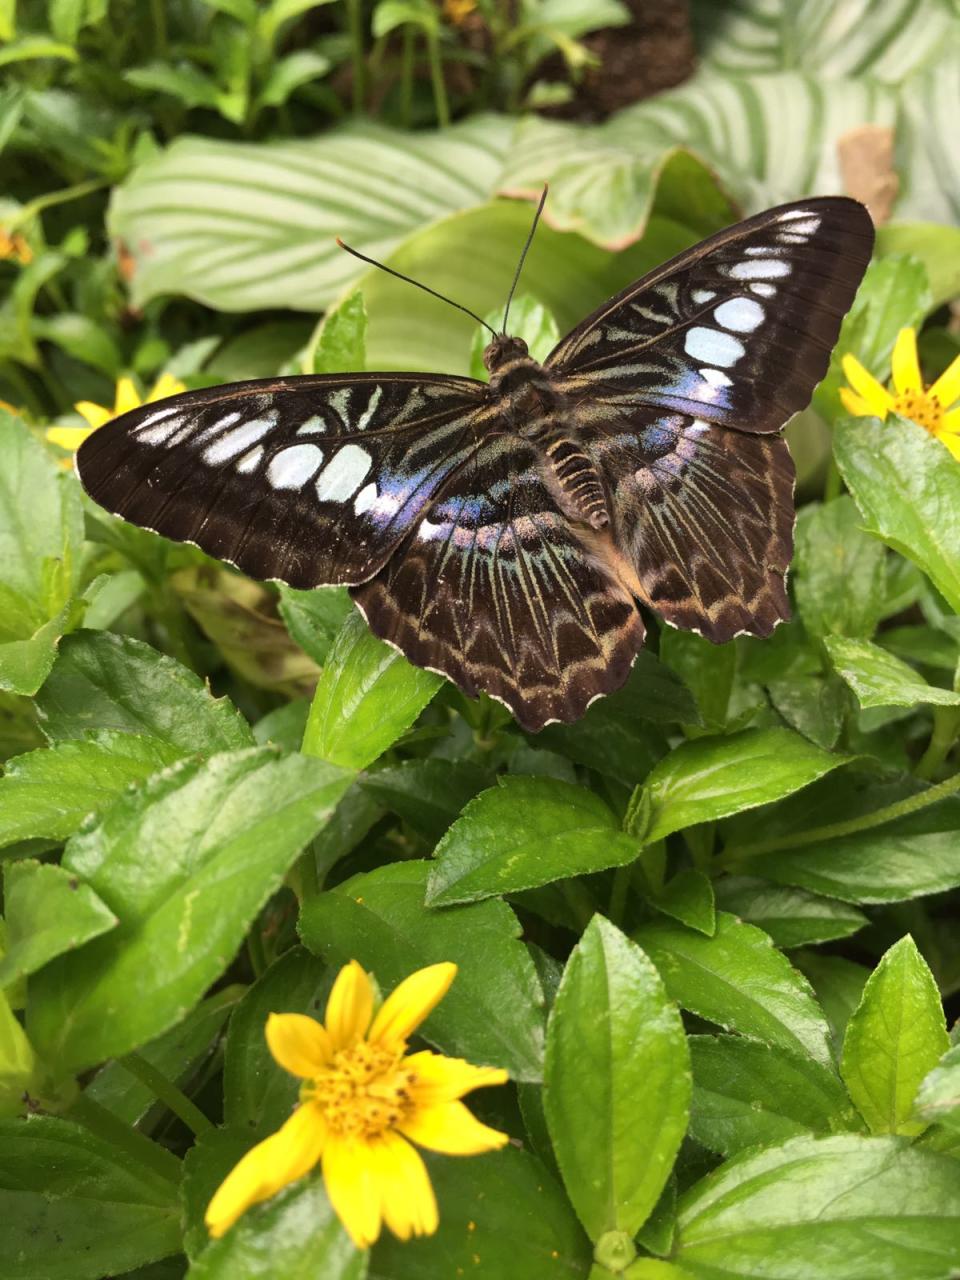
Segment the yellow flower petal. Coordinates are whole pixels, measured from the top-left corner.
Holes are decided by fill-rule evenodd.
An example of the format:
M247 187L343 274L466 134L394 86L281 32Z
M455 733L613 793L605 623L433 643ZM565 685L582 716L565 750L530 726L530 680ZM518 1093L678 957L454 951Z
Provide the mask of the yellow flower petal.
M431 1150L450 1155L473 1155L501 1148L510 1140L508 1135L484 1125L460 1101L448 1101L433 1106L419 1107L406 1119L397 1125L397 1129L409 1139Z
M451 1058L428 1051L423 1051L406 1057L403 1061L404 1067L415 1072L416 1078L411 1087L411 1096L417 1105L429 1105L458 1099L474 1089L506 1083L509 1078L507 1072L500 1068L476 1066L464 1060Z
M214 1239L222 1236L245 1211L254 1204L270 1198L285 1186L306 1174L321 1157L326 1139L326 1128L319 1110L310 1104L299 1107L280 1130L256 1146L241 1159L221 1185L210 1202L205 1215L206 1226Z
M932 385L929 389L929 395L938 399L942 407L949 408L960 396L960 355L958 355Z
M899 332L893 350L891 362L892 376L895 389L900 394L907 392L922 392L923 386L917 352L916 331L910 327L904 327Z
M79 402L74 405L74 409L87 421L92 429L96 429L112 419L114 415L111 410L91 402Z
M839 392L840 400L847 412L855 416L876 416L874 411L866 401L855 392L846 387L840 387Z
M148 394L146 403L152 403L183 392L187 389L184 383L169 373L165 372L158 379Z
M295 1076L307 1079L315 1077L332 1059L332 1046L326 1029L313 1018L298 1014L280 1014L270 1013L265 1030L265 1035L270 1052L279 1065Z
M884 418L893 406L893 399L889 392L864 367L854 356L848 354L843 357L842 364L843 371L849 383L870 407L873 415Z
M936 433L938 438L956 459L960 460L960 420L952 429L942 430ZM954 412L960 419L960 410L955 410ZM946 415L949 417L953 415Z
M370 1156L370 1144L356 1140L347 1140L331 1136L323 1154L322 1166L324 1182L331 1205L357 1248L366 1248L378 1239L381 1227L381 1205Z
M379 1189L383 1217L390 1230L401 1240L434 1233L438 1225L438 1211L435 1197L428 1173L421 1156L404 1139L393 1133L388 1132L370 1146L374 1177Z
M93 433L94 427L57 426L46 429L45 438L50 442L68 451L75 451L86 438Z
M370 1029L369 1039L385 1045L396 1045L405 1040L426 1018L447 992L457 972L457 966L448 961L418 970L403 981L384 1002Z
M121 377L117 383L114 416L118 417L127 412L140 406L142 402L140 396L132 379L128 377Z
M951 433L960 432L960 406L943 414L942 423L942 428L947 434Z
M341 969L333 985L325 1011L325 1024L333 1050L353 1047L366 1033L373 1013L374 995L370 979L358 962L352 961Z

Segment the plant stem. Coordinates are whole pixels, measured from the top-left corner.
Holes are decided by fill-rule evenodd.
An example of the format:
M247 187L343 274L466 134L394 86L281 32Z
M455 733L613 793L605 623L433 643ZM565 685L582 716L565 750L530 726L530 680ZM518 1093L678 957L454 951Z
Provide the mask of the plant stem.
M166 55L167 46L166 0L152 0L150 5L154 36L154 46L153 53L161 59Z
M728 870L739 863L761 855L823 842L874 828L921 810L960 791L960 772L946 780L923 791L861 817L802 831L796 834L725 850L714 864L716 869Z
M829 460L823 495L823 502L828 503L839 497L843 489L843 483L841 474L832 452Z
M622 926L635 864L631 863L615 868L607 914L610 921L619 927Z
M77 1122L94 1134L117 1149L118 1153L123 1152L139 1165L149 1167L154 1173L175 1185L180 1182L180 1165L178 1160L168 1151L124 1123L106 1108L85 1094L81 1094L65 1114L67 1118Z
M353 80L352 89L352 103L354 114L359 115L363 113L366 99L366 68L363 35L363 16L361 0L347 0L346 8L351 47Z
M948 706L938 706L933 708L933 728L930 740L926 749L915 769L915 776L927 780L933 779L949 754L960 733L960 708Z
M98 179L85 181L53 192L49 192L35 198L24 205L8 220L4 220L3 224L6 230L12 231L48 208L75 200L110 185L107 179Z
M120 1065L143 1084L198 1137L212 1130L214 1126L185 1094L156 1067L139 1053L131 1053L118 1059Z
M426 33L428 58L430 67L432 87L438 123L443 129L450 125L450 112L443 72L438 31L429 29Z

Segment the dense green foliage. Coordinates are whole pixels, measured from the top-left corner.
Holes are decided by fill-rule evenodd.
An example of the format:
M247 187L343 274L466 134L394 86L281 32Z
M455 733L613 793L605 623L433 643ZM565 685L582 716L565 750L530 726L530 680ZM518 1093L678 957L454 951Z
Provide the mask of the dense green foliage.
M0 6L0 160L5 170L0 295L0 859L0 1255L4 1280L244 1280L435 1280L442 1276L659 1280L946 1280L960 1269L960 1044L947 1033L960 987L960 461L912 421L847 417L837 396L845 351L885 380L897 331L915 325L928 384L960 350L948 303L960 292L960 177L955 140L960 21L948 0L850 0L841 31L821 1L693 5L702 65L691 81L589 126L540 118L528 104L566 96L591 59L580 36L627 19L618 1L523 0L511 25L491 0L477 0L486 40L472 45L455 14L422 0L359 2L55 0ZM481 337L468 319L335 251L336 233L486 314L501 305L531 213L526 196L550 178L553 192L512 316L537 355L611 291L744 211L841 186L836 144L864 123L893 129L899 195L825 381L788 432L800 473L792 619L767 639L719 645L655 625L626 687L571 724L525 737L499 704L472 701L375 640L340 589L306 592L251 583L200 554L114 520L88 502L45 429L80 425L76 401L113 405L117 378L170 373L194 386L283 372L405 367L476 373ZM355 957L387 992L418 966L454 960L459 976L423 1032L441 1052L507 1068L512 1082L470 1104L516 1142L478 1159L428 1158L442 1217L436 1237L356 1252L333 1215L318 1177L300 1180L212 1244L201 1220L213 1190L238 1158L289 1116L297 1086L271 1062L262 1033L269 1011L320 1012L338 966Z

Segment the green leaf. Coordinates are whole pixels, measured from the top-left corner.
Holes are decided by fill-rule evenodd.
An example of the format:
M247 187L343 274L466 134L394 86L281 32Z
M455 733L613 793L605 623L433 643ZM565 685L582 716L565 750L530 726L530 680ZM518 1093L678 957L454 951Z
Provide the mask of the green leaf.
M824 1138L798 1137L776 1147L739 1156L686 1192L679 1205L676 1260L696 1277L768 1280L772 1277L806 1278L824 1273L824 1258L830 1274L848 1280L944 1280L960 1262L960 1165L948 1157L914 1148L901 1139L868 1137L850 1134Z
M156 60L147 66L125 70L123 78L138 89L163 93L175 97L187 107L205 107L217 110L221 103L222 93L216 80L187 62L176 66Z
M590 1266L590 1248L565 1195L539 1159L510 1145L499 1152L465 1160L425 1156L440 1210L440 1227L434 1236L406 1244L385 1233L372 1251L369 1280L437 1280L441 1277L475 1276L502 1277L586 1279Z
M790 730L777 729L749 730L733 735L683 743L653 769L643 786L651 803L651 819L643 838L649 843L683 828L726 816L776 800L802 788L846 762L846 757L827 753Z
M960 705L960 694L927 683L911 666L870 641L835 636L826 638L825 643L830 659L838 673L854 692L861 707L913 706L919 703L946 706Z
M524 340L531 356L542 363L558 343L561 335L555 319L544 305L527 292L513 298L510 308L509 329L511 334ZM470 376L486 382L488 376L483 360L483 353L490 340L489 330L478 326L474 331L470 356ZM503 317L503 306L487 313L483 318L494 330L499 331Z
M151 1164L137 1162L128 1145L121 1160L114 1145L75 1123L54 1116L33 1116L26 1120L0 1121L0 1142L5 1156L0 1164L0 1248L7 1280L94 1280L121 1273L180 1251L180 1207L176 1188L178 1163L166 1152L143 1139L137 1140L153 1151L162 1168L169 1161L169 1176L161 1176Z
M26 859L7 865L4 875L4 904L7 929L7 948L0 965L0 988L37 971L57 956L80 947L87 941L113 929L118 923L117 918L89 886L81 883L64 868Z
M373 35L378 38L383 37L399 27L406 26L418 27L426 32L435 33L440 27L440 14L427 0L378 0L373 14L372 27Z
M374 973L382 991L387 992L416 969L441 961L453 961L460 968L453 986L419 1031L443 1052L506 1068L515 1081L541 1079L543 1040L543 996L533 964L520 938L519 924L505 903L495 900L432 911L422 905L430 865L422 862L399 862L356 877L303 904L300 932L306 945L332 963L343 964L353 958Z
M9 65L13 63L41 59L58 59L72 62L77 60L78 54L73 47L40 34L30 34L11 41L0 48L0 66Z
M641 950L601 916L595 916L570 956L550 1015L544 1077L544 1104L552 1142L568 1194L591 1239L596 1242L607 1232L621 1231L633 1236L648 1218L668 1178L686 1128L690 1096L689 1058L680 1015L667 997L657 972Z
M896 221L877 228L877 250L882 259L907 256L921 262L926 270L930 291L927 308L921 308L928 311L942 306L960 293L960 227L935 223L902 221L899 216Z
M802 509L797 519L794 587L799 611L809 634L818 638L835 635L870 637L883 613L886 594L885 550L882 544L861 531L861 517L851 497L843 496L827 504L812 504Z
M20 1020L14 1012L6 993L0 990L0 1120L22 1114L25 1108L25 1099L35 1097L39 1091L37 1076L41 1077L40 1088L45 1074L24 1031Z
M300 590L279 583L279 611L293 640L319 665L323 666L346 618L353 612L353 606L346 588L335 587Z
M387 809L392 811L432 845L436 844L468 803L493 781L492 772L470 761L428 758L403 761L400 765L371 773L361 783L365 791Z
M253 742L249 727L227 698L214 699L200 678L168 656L135 639L106 632L85 631L66 637L55 665L36 701L43 730L52 741L84 737L89 730L116 730L153 737L184 754L197 753L204 755L242 748Z
M797 888L775 885L761 879L745 876L720 878L715 887L718 901L723 909L764 930L779 948L791 948L825 942L849 936L869 923L862 913L850 905Z
M72 834L89 814L102 810L129 785L142 780L176 761L183 754L175 747L160 739L105 729L85 739L58 742L7 761L0 783L0 845L7 845L27 838L46 837L62 841Z
M652 904L661 912L697 931L711 937L715 931L716 925L714 886L710 878L701 871L691 868L683 868L674 875L661 892L651 899Z
M317 687L304 736L302 751L346 768L362 769L374 761L404 733L439 689L443 677L413 666L399 653L373 635L358 612L349 614L331 651Z
M766 933L721 911L717 914L717 930L713 938L664 920L650 921L633 934L659 969L669 995L684 1008L724 1028L809 1057L829 1067L832 1062L826 1023L806 980L772 944Z
M851 1097L873 1132L917 1135L927 1126L912 1116L914 1098L925 1075L932 1070L949 1045L938 989L934 977L908 934L886 952L866 983L859 1005L848 1023L840 1068Z
M321 312L361 270L355 259L336 248L335 235L386 257L414 231L491 197L511 128L507 119L476 115L450 129L413 135L369 122L348 124L314 138L256 144L186 136L141 164L113 194L109 217L110 234L129 246L133 255L132 303L139 307L156 295L185 294L219 310L248 311L271 307Z
M319 1177L301 1178L265 1203L252 1207L220 1240L212 1240L191 1260L190 1280L270 1280L282 1276L284 1280L362 1280L367 1274L368 1254L353 1245L332 1208ZM223 1144L202 1142L191 1152L189 1189L200 1183L205 1187L212 1181L204 1200L208 1200L220 1179L229 1171L222 1163ZM214 1178L208 1177L207 1163Z
M70 605L78 587L84 521L76 479L57 468L49 454L20 421L0 408L0 689L24 695L34 695L51 668L59 639L74 621Z
M752 1146L771 1146L803 1133L826 1134L836 1130L855 1128L857 1121L843 1087L835 1071L806 1056L737 1036L693 1036L688 1038L694 1075L690 1127L691 1137L709 1149L728 1158Z
M704 724L715 729L722 728L726 723L737 663L737 649L734 643L717 645L696 634L665 627L661 634L659 654L661 662L675 672L693 694Z
M955 1131L960 1130L960 1045L955 1045L948 1049L939 1062L922 1080L915 1098L915 1112L928 1123L935 1122Z
M123 358L112 336L98 323L89 317L78 313L61 312L53 315L35 318L33 324L34 336L54 343L72 356L99 370L112 380L117 380L123 369Z
M271 68L256 98L257 108L283 106L298 88L322 77L330 70L332 63L328 58L314 50L302 49L293 52L277 60Z
M960 612L960 469L945 446L911 421L893 418L884 423L871 418L842 420L836 427L834 449L839 468L864 518L867 530L917 564L945 597L954 612Z
M427 903L438 906L513 892L631 862L639 853L637 841L623 833L616 817L599 797L584 788L547 778L504 777L497 786L472 799L437 847L427 890Z
M65 1070L77 1070L137 1047L177 1022L228 964L257 911L278 886L287 869L328 816L349 782L341 771L301 756L280 758L268 747L218 755L206 763L184 762L149 781L136 793L124 795L109 809L98 826L70 839L62 865L87 881L120 920L119 927L76 953L47 965L31 983L30 1035Z
M279 1129L292 1112L298 1100L299 1081L279 1067L268 1050L265 1038L265 1026L270 1013L301 1013L323 1021L325 1001L320 998L324 992L326 966L302 947L295 947L276 960L246 993L232 1016L224 1056L224 1119L227 1124L262 1138Z
M772 679L766 687L772 705L789 726L817 745L829 751L836 745L843 727L845 716L850 709L850 698L842 682L835 676L796 675L782 679Z
M363 294L357 290L349 295L332 311L328 313L318 334L312 358L312 372L322 374L362 372L366 367L366 341L367 317Z

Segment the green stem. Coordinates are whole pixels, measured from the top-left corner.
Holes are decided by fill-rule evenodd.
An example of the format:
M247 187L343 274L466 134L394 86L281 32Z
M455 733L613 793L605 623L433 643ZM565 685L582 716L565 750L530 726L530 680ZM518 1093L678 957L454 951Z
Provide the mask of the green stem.
M960 733L960 708L948 706L936 706L933 711L933 729L929 743L915 770L915 776L929 781L935 776L951 751Z
M726 850L715 862L716 869L727 870L746 860L765 854L801 847L847 836L877 827L922 810L960 791L960 772L945 781L895 803L860 817L807 830L792 835Z
M167 46L166 0L152 0L150 5L154 36L154 47L152 51L160 59L166 55Z
M363 114L366 97L366 69L363 33L363 23L362 0L347 0L346 7L351 50L353 80L352 89L352 104L354 113L358 115Z
M611 922L620 927L623 922L632 878L634 870L634 864L630 863L615 869L607 914Z
M254 924L247 936L247 951L255 978L260 978L267 968L268 964L258 920Z
M824 489L823 502L828 503L839 497L843 489L843 483L842 476L835 459L831 453L828 466Z
M8 220L4 220L3 225L6 230L12 231L24 224L46 209L75 200L110 185L106 179L85 181L56 191L37 196L19 209Z
M106 1108L85 1094L81 1094L66 1112L66 1118L74 1120L116 1149L118 1153L124 1152L139 1165L151 1168L154 1173L175 1185L180 1182L180 1165L178 1160L168 1151L125 1124Z
M430 69L434 100L438 123L443 129L450 125L450 110L443 73L438 31L429 29L426 33L428 58Z
M404 29L402 35L401 65L400 74L400 115L401 125L405 128L410 128L412 123L413 87L415 40L415 32L413 26L408 24Z
M591 895L580 882L575 879L569 879L560 882L560 888L563 896L575 917L581 930L585 929L596 912L596 905Z
M131 1053L118 1059L120 1065L143 1084L198 1137L212 1130L214 1126L190 1099L156 1067L139 1053Z

